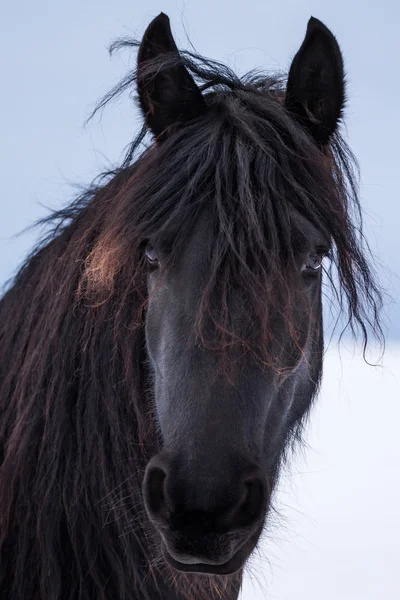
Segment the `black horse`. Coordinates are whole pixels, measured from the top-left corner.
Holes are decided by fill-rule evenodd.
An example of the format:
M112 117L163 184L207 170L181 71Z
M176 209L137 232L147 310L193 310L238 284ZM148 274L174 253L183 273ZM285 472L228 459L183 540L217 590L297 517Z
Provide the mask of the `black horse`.
M343 61L335 36L319 21L311 17L303 44L294 59L287 79L253 74L240 78L219 63L177 50L166 15L160 14L149 26L139 47L137 68L101 101L100 107L135 82L145 123L121 167L106 175L71 204L46 220L51 232L24 264L0 303L0 597L5 600L161 600L237 599L243 568L256 545L265 524L280 466L293 442L297 440L320 382L323 356L322 305L322 270L335 291L334 300L367 344L369 332L379 333L380 292L369 266L360 227L360 212L352 154L338 133L345 97ZM155 140L139 152L147 131ZM136 46L136 42L121 40L116 46Z

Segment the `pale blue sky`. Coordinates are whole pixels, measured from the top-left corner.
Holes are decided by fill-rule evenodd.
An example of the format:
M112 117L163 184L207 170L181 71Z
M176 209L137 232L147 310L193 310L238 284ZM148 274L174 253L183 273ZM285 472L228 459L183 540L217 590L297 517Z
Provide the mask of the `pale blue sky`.
M348 73L348 103L346 123L350 143L361 164L363 205L366 211L366 229L371 244L385 266L384 282L396 299L400 298L398 224L400 213L398 187L398 158L400 87L398 76L400 71L399 4L391 0L372 4L361 0L283 0L276 2L250 0L246 2L197 0L134 1L130 0L70 0L66 2L42 0L3 3L0 24L0 69L2 80L0 103L2 193L0 231L0 284L11 276L34 240L32 233L15 240L11 237L45 213L39 202L55 207L66 203L73 195L69 183L87 183L110 162L115 165L139 125L139 117L128 98L107 109L101 121L95 119L86 130L81 127L95 101L123 75L130 62L128 54L109 60L106 47L114 37L131 34L141 35L150 20L162 10L170 16L175 35L181 46L187 47L186 31L197 50L203 54L227 62L241 72L257 67L286 70L303 37L308 18L312 15L321 19L336 35L342 48ZM400 338L400 311L398 306L391 309L391 336Z

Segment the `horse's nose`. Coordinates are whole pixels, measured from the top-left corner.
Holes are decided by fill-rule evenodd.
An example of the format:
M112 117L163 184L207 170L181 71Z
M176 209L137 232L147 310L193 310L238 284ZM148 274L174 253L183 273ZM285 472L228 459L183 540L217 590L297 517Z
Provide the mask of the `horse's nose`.
M219 473L214 469L195 468L187 469L178 466L180 461L168 460L160 455L153 458L147 466L143 488L146 509L150 518L161 530L190 531L192 536L196 529L201 534L224 534L228 532L250 530L255 524L259 525L262 520L267 500L267 488L265 478L259 468L250 465L232 468L232 460L230 468L222 469Z

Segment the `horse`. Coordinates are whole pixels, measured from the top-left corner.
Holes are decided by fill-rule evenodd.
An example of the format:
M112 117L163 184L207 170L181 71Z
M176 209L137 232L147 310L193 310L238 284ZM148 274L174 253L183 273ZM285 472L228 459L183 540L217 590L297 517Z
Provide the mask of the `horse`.
M0 309L0 597L9 600L237 600L244 570L267 524L280 471L302 433L321 380L324 348L322 310L324 289L333 290L332 301L354 334L360 333L365 346L373 333L379 335L381 292L362 231L356 160L340 132L345 102L345 79L342 53L332 32L313 16L287 76L255 72L239 77L228 67L193 52L178 51L167 16L162 13L149 24L141 42L122 38L112 48L138 48L136 67L98 103L100 109L124 91L135 89L144 124L117 169L104 173L68 205L44 218L46 233L3 293Z

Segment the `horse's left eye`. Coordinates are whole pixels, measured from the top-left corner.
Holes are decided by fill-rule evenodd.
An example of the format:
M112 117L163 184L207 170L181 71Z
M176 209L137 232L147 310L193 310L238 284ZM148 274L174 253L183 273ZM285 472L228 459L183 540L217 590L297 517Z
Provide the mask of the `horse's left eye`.
M317 272L321 269L324 253L313 252L308 255L307 259L302 268L303 272L313 273Z

